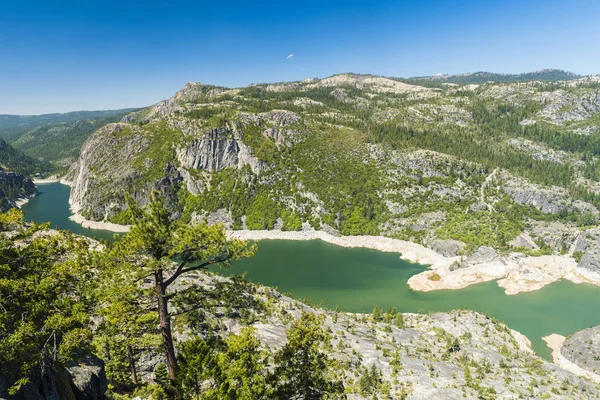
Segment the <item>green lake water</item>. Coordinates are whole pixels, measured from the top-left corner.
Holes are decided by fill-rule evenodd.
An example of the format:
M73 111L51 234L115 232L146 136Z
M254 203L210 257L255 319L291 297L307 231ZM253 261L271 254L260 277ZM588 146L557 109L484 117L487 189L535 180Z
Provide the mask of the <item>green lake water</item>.
M46 222L50 222L52 228L69 230L77 234L108 240L112 240L114 233L109 231L83 228L80 224L74 222L68 219L72 214L70 210L68 201L70 193L70 187L59 183L47 183L43 184L37 184L39 195L34 198L29 200L22 208L26 221Z
M393 306L404 312L418 312L445 311L465 307L488 314L504 322L510 327L526 335L531 340L536 353L550 360L550 351L540 338L551 333L567 335L588 327L600 324L600 287L587 284L576 285L568 281L560 281L537 291L508 297L496 282L489 282L454 291L449 290L424 293L410 290L407 283L409 277L424 270L423 266L400 260L398 254L362 249L342 248L318 240L302 242L298 241L265 240L259 242L257 254L252 258L236 262L230 269L221 272L227 274L247 272L247 278L252 281L274 287L301 300L305 297L330 309L337 307L347 312L370 312L376 305L382 308ZM57 183L38 185L40 195L22 207L27 220L51 221L52 227L71 230L75 233L109 239L113 236L111 232L85 229L69 220L70 213L68 205L69 187Z

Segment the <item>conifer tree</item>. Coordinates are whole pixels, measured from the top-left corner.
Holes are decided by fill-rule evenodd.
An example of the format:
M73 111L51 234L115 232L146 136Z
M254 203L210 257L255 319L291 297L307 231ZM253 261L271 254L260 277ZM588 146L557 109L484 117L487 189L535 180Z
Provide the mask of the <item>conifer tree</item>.
M313 313L303 313L299 319L295 321L287 333L288 342L275 356L276 367L273 378L277 381L276 385L278 398L295 399L304 399L343 398L343 385L341 381L336 381L330 371L330 361L325 351L329 344L329 335L321 328L324 318Z
M222 225L209 225L204 222L194 225L186 224L180 219L174 218L166 207L164 198L155 191L150 198L150 203L144 208L139 208L130 201L129 206L134 223L130 231L118 241L111 251L113 280L119 284L138 285L152 289L152 296L155 301L160 331L166 358L166 364L170 379L175 379L177 363L171 325L172 313L169 308L170 303L176 301L178 296L190 289L190 283L182 284L182 278L188 276L192 273L213 267L227 267L231 261L253 255L254 247L248 246L246 242L234 239L228 239Z

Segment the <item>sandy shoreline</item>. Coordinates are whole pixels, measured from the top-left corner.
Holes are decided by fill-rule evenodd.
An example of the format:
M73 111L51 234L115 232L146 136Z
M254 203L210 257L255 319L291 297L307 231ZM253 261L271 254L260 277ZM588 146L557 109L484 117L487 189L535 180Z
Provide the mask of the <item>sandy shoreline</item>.
M32 180L34 184L42 184L53 183L57 183L61 181L60 178L54 178L52 179L34 179Z
M15 201L15 205L19 208L20 208L25 204L30 201L33 197L29 198L20 198L16 200Z
M245 240L264 240L268 239L291 240L312 240L319 239L341 247L348 247L367 248L384 252L393 252L400 253L405 260L412 262L429 265L444 265L454 260L454 258L448 258L441 255L430 249L418 244L406 241L379 236L335 236L323 231L264 231L237 230L227 232L229 237Z
M97 221L93 221L85 219L82 215L78 214L74 214L69 217L70 221L71 220L82 225L82 227L91 229L104 230L110 231L118 233L125 233L129 231L131 225L121 225L108 222Z

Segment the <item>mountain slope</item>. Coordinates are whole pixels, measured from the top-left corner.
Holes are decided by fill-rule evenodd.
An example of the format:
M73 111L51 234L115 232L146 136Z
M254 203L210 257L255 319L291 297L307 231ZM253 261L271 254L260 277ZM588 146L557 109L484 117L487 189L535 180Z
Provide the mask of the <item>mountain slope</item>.
M82 144L95 130L109 123L118 121L133 108L123 110L91 111L84 111L61 114L49 114L33 116L0 115L0 137L4 139L26 154L42 162L51 163L53 172L64 172L77 158Z
M37 195L37 188L29 176L40 175L44 175L50 170L51 166L47 163L40 162L22 153L11 146L2 139L0 139L0 211L5 211L13 207L16 207L19 200L31 198Z
M4 140L0 138L0 166L12 172L28 176L43 175L47 174L52 168L50 164L45 162L39 161L14 148Z
M37 188L31 179L22 175L6 171L0 167L0 211L4 212L10 209L18 206L18 201L31 198L37 195Z
M579 239L583 253L598 254L593 236L578 234L597 225L600 203L600 129L600 77L546 83L537 81L510 83L457 84L428 87L370 75L342 74L319 80L256 85L234 89L191 83L167 100L123 118L122 122L102 127L87 140L68 177L72 182L71 202L74 208L89 219L128 223L124 197L128 192L142 205L154 188L169 194L173 212L191 220L204 217L237 229L322 229L347 235L383 235L418 242L443 253L469 255L482 246L505 252L517 249L533 254L566 253Z

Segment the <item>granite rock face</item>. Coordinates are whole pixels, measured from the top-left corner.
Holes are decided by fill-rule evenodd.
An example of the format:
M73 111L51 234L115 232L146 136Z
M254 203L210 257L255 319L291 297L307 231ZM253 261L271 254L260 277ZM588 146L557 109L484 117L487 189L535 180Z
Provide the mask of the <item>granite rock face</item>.
M264 162L258 159L243 139L246 130L257 127L259 134L279 147L287 146L301 139L303 132L288 128L300 120L298 114L285 110L277 110L256 114L240 113L235 120L228 121L219 127L207 128L190 119L175 117L181 113L179 100L194 99L197 86L189 84L172 99L158 104L148 109L124 117L121 123L110 124L96 131L83 145L79 159L71 168L64 181L72 186L70 201L73 212L82 213L87 219L102 220L112 217L125 207L124 193L128 193L142 206L152 191L168 192L174 186L164 186L169 182L183 182L191 193L197 195L207 188L209 175L204 174L231 168L238 169L248 165L255 174L266 168Z
M201 138L196 139L177 150L177 158L183 168L191 168L203 170L214 171L230 167L238 167L240 160L240 147L239 140L229 137L227 129L213 129Z
M46 365L31 378L31 382L21 389L18 394L12 396L8 394L10 378L0 373L0 399L13 400L96 400L105 399L105 394L108 389L108 385L104 368L104 362L94 355L89 354L81 357L64 367L57 363Z
M447 257L452 257L456 256L464 249L465 245L464 243L459 241L450 239L446 240L440 240L438 239L431 242L428 247L440 254Z
M105 394L108 389L108 385L104 367L104 362L96 356L89 354L77 360L77 362L67 366L67 370L70 376L71 383L74 388L75 396L77 400L96 400L103 399Z
M567 338L561 350L561 354L570 361L582 368L598 375L600 375L600 326L596 326L578 332Z
M575 245L575 251L583 253L578 265L578 266L600 274L600 230L595 229L582 232L579 236Z
M141 133L140 129L133 125L118 123L108 125L97 131L84 143L79 160L71 168L65 179L71 186L71 193L69 201L72 209L75 213L81 213L89 219L103 220L115 210L119 210L125 202L124 196L125 190L130 188L134 182L144 182L143 172L133 161L134 156L148 150L151 141ZM152 184L138 184L138 189L128 191L134 199L140 199L151 192Z

